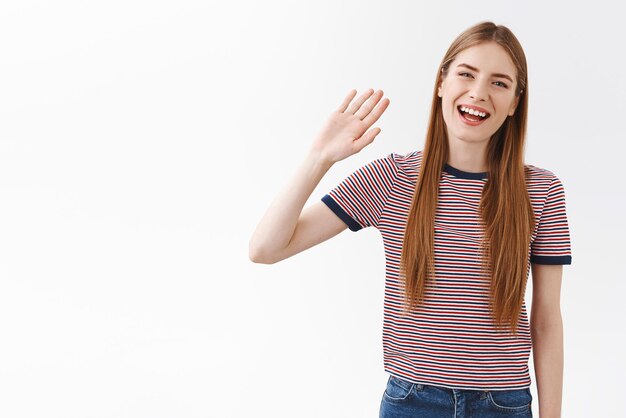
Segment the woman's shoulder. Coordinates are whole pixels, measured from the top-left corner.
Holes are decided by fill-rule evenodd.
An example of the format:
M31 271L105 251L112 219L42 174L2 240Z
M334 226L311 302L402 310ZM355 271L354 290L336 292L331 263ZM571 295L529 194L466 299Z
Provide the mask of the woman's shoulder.
M557 185L562 186L561 181L555 173L551 170L531 164L526 164L524 165L527 176L527 185L529 189L537 189L546 190Z
M414 150L405 153L395 152L390 152L386 157L396 166L399 171L401 171L410 177L415 176L419 173L420 166L422 159L422 150Z
M528 172L534 176L553 176L554 174L551 170L531 164L524 164L525 167Z

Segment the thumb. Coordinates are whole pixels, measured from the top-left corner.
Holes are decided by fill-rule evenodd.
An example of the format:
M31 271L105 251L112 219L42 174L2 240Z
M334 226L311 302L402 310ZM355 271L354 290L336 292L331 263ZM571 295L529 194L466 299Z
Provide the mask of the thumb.
M363 148L372 143L375 138L381 131L381 129L377 127L367 132L360 138L356 141L356 144L357 152L361 151Z

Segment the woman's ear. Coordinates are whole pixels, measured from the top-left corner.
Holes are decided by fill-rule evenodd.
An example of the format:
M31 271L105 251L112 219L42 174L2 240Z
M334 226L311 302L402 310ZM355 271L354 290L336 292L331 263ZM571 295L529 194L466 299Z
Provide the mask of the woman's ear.
M509 113L509 116L513 116L514 113L517 106L518 105L520 96L516 96L516 97Z
M438 91L437 95L441 98L442 96L442 91L443 85L445 81L445 77L444 68L441 68L441 73L439 77Z

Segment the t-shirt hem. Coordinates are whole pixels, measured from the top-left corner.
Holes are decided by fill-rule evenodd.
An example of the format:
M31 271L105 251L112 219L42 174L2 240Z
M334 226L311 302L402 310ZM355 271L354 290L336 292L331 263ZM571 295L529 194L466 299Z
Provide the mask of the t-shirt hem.
M394 377L401 379L414 384L420 384L424 385L440 387L450 389L475 390L476 391L500 391L522 389L531 388L531 383L529 383L504 387L482 386L477 386L458 384L449 384L438 382L431 381L427 379L420 379L416 380L408 378L404 376L396 374L385 367L386 372Z

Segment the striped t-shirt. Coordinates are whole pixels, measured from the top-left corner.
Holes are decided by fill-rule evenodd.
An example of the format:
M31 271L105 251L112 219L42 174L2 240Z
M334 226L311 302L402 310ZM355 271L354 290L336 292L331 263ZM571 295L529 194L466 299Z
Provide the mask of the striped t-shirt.
M531 349L531 334L525 302L522 306L518 333L514 335L496 331L489 306L489 277L480 274L479 245L484 232L478 213L479 202L488 173L472 173L460 170L446 164L441 175L435 223L435 283L426 285L424 305L403 315L404 285L399 279L399 267L405 227L423 153L419 150L403 155L392 153L369 163L355 171L321 199L353 231L372 226L379 230L383 238L386 261L383 334L384 371L412 382L461 389L484 390L500 390L530 387L528 360ZM530 171L527 188L537 221L529 249L527 279L531 263L546 264L571 264L570 240L563 185L553 172L528 164Z

